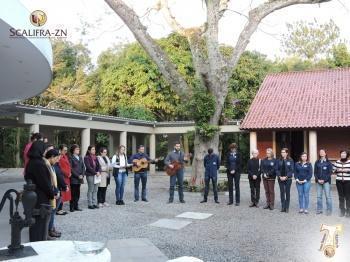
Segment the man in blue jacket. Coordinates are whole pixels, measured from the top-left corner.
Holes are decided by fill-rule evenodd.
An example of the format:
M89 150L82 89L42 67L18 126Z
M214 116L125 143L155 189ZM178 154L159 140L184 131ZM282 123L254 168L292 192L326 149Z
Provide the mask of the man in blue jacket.
M208 148L208 154L204 157L205 177L205 182L204 199L200 202L203 203L207 202L207 196L208 198L210 180L212 180L214 196L215 203L219 203L218 199L217 186L217 178L218 170L220 166L220 161L218 155L214 153L212 148Z

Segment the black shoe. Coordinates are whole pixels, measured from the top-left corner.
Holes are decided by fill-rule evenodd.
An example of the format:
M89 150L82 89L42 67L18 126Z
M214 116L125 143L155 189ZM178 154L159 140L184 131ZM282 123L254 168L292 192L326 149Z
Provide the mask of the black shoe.
M270 206L269 208L271 211L274 210L274 207Z
M217 200L215 200L216 205L217 204L219 204L221 203Z
M134 202L138 202L139 200L138 199L134 199Z
M88 209L95 209L95 207L93 206L88 206Z
M233 205L233 202L228 202L227 205Z
M92 206L96 209L99 209L99 206L98 205L94 205Z
M76 211L82 211L82 209L81 209L77 207L78 208L73 209Z
M120 205L125 205L125 202L122 200L120 200Z
M282 207L281 212L286 212L286 210L287 209L283 208Z
M258 208L259 208L259 204L257 203L255 203L255 207Z
M255 203L252 203L248 206L250 207L254 207L255 205Z
M75 210L72 208L70 208L70 212L74 212Z
M120 201L116 201L116 205L120 205Z
M203 200L199 203L206 203L207 201L208 200Z
M167 204L174 203L172 202L174 201L169 199L167 203Z
M240 206L240 203L235 203L235 206Z
M345 210L341 210L339 215L340 217L344 217L345 215Z
M185 203L185 200L180 200L180 203Z
M271 207L268 205L266 205L262 208L265 209L269 209Z
M146 202L150 202L146 199L142 199L142 201Z

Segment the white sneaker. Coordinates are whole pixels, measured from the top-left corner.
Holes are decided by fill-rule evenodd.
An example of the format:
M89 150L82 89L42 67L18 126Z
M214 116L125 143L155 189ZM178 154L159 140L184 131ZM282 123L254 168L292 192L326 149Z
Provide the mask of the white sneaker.
M103 205L106 207L110 206L109 205L106 201Z
M99 205L99 207L103 207L104 206L101 202Z

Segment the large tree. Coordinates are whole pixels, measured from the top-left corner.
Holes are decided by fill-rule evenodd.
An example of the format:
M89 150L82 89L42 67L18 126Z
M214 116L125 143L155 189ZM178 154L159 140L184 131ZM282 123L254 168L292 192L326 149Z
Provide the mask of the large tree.
M318 23L316 19L314 22L298 21L294 23L287 23L288 33L283 36L283 40L281 41L284 51L289 55L293 55L298 56L304 59L314 60L316 61L332 52L333 47L339 43L340 39L339 40L340 32L339 27L335 24L333 20L325 23Z
M158 7L163 13L172 29L187 38L190 46L197 82L194 86L186 82L166 53L149 34L146 27L142 24L136 12L121 0L104 0L112 8L128 27L134 36L158 67L163 76L181 99L186 100L190 97L190 103L193 107L193 115L196 122L195 145L194 144L195 154L193 164L193 172L192 183L202 182L203 170L203 158L208 148L212 147L217 153L219 142L219 132L218 128L229 88L229 80L242 54L246 48L252 35L257 29L261 21L267 16L277 10L296 4L319 4L331 0L269 0L250 10L247 17L247 22L241 32L231 54L223 53L218 40L219 22L228 8L231 0L202 0L206 7L206 21L202 26L191 28L183 28L171 12L167 0L160 0Z

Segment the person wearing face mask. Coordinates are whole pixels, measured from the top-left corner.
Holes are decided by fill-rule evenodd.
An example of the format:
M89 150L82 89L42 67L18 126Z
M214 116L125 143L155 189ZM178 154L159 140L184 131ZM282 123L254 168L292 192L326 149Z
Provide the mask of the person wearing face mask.
M179 199L180 203L185 203L183 190L184 168L184 163L188 161L184 154L180 149L181 149L181 144L177 141L174 146L174 150L168 154L164 161L164 163L168 168L173 169L174 167L174 161L176 161L183 166L178 170L177 170L175 175L170 176L169 200L168 203L173 203L174 198L174 194L176 182L177 180L178 186Z
M226 205L232 205L233 203L233 184L234 182L235 190L235 205L238 206L240 205L240 187L239 182L240 184L241 166L241 156L239 152L237 150L237 145L236 143L232 143L229 147L229 151L226 158L226 163L227 173L228 183L229 197L229 201Z
M334 168L333 169L335 174L337 175L336 180L336 185L338 193L339 198L339 202L340 216L342 217L347 216L345 217L350 217L350 167L349 152L346 150L341 150L340 153L340 159L335 162L334 164Z
M315 180L317 188L317 209L316 214L322 214L323 212L323 193L324 191L326 197L327 213L326 213L328 216L331 215L332 211L331 185L331 177L333 169L332 163L328 160L327 155L325 149L320 149L319 152L319 158L315 163L314 168L314 172Z
M220 162L219 157L217 154L213 153L213 149L209 147L208 152L208 153L204 158L205 176L205 180L204 199L199 203L203 203L207 202L208 197L210 180L212 180L213 189L214 195L214 199L215 203L219 204L218 198L217 185L217 178L218 170L220 166Z
M281 158L277 161L276 174L278 178L279 187L280 187L281 208L281 212L285 212L288 213L289 211L290 199L290 192L294 170L294 161L289 157L287 148L282 148L281 151Z

